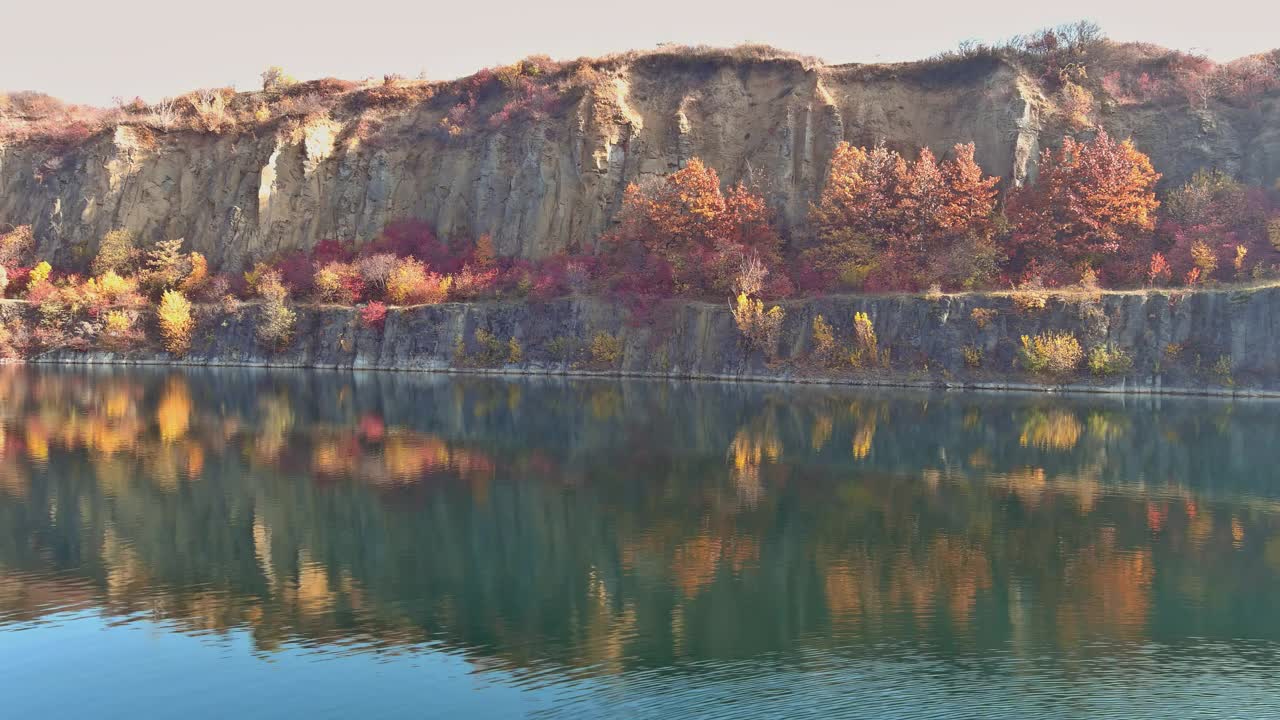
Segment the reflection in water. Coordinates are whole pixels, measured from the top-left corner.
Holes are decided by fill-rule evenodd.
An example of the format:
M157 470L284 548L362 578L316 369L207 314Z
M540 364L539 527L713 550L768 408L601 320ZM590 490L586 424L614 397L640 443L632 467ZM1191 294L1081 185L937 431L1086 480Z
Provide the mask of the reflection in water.
M995 702L991 714L1036 712L1035 703L1075 702L1079 711L1100 715L1138 699L1109 689L1121 667L1158 686L1170 672L1220 679L1227 707L1249 707L1252 682L1278 670L1280 588L1280 449L1272 439L1280 405L1208 401L858 392L813 388L630 382L509 381L408 375L241 371L40 370L0 366L0 648L8 631L40 632L76 612L107 618L113 626L154 623L170 632L247 639L253 654L284 660L298 646L333 656L387 658L443 652L465 658L471 670L514 679L526 691L578 688L554 706L591 714L615 698L658 697L660 673L681 672L690 678L663 702L702 703L761 693L769 699L733 712L782 713L840 702L830 683L907 693L904 707L866 699L862 711L937 713L950 703ZM636 712L681 709L655 701ZM1206 683L1197 698L1213 701L1217 687Z

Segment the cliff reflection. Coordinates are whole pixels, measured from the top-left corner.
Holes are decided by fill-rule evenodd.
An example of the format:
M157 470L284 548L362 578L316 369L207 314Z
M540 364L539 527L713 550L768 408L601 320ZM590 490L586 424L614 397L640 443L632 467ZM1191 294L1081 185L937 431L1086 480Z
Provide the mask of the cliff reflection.
M66 609L90 609L121 618L145 616L193 633L248 628L262 653L293 643L351 650L440 644L517 669L549 661L596 673L687 659L747 657L820 645L842 653L875 653L877 642L911 642L944 658L995 647L1088 654L1192 637L1280 639L1271 608L1280 597L1280 493L1272 474L1280 453L1270 436L1279 407L1263 404L910 394L659 383L508 381L417 376L233 371L58 371L2 367L0 382L0 623L32 622Z

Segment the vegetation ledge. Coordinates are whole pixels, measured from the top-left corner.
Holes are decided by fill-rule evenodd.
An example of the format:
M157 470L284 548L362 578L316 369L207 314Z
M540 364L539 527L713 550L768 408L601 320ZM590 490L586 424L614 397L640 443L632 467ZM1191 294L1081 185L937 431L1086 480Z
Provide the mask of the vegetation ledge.
M1195 290L1084 291L824 296L780 303L783 313L772 345L764 348L742 333L729 303L663 300L639 323L635 312L601 297L571 296L542 302L447 303L390 308L378 324L366 322L358 308L329 305L295 305L293 333L276 347L263 342L260 330L268 302L193 306L190 346L181 356L166 351L159 315L149 320L129 349L104 345L9 353L16 360L53 363L219 365L454 372L593 375L1027 390L1280 396L1280 335L1272 327L1280 312L1280 284ZM5 325L38 321L39 307L25 301L6 301L0 308Z

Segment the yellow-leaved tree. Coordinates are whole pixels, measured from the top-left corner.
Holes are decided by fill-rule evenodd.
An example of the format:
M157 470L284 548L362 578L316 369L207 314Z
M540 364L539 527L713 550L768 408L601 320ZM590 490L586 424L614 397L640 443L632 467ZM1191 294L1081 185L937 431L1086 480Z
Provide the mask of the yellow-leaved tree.
M166 350L176 356L182 356L189 352L194 324L190 303L181 291L169 290L163 293L157 312L159 322Z

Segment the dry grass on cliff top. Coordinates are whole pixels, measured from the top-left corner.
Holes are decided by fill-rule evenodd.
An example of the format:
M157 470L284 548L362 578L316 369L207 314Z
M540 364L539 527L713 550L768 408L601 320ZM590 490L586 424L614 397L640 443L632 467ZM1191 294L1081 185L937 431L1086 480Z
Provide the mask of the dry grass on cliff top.
M534 101L570 96L573 91L600 86L609 74L623 71L630 65L645 64L660 70L679 66L760 63L786 61L808 69L822 65L821 59L757 44L746 44L730 48L666 45L647 51L632 51L601 57L559 61L543 56L531 56L510 65L483 69L467 77L446 81L413 80L391 75L359 82L332 78L295 82L282 75L261 90L239 92L232 88L199 89L149 105L139 98L107 108L70 104L46 94L35 92L0 93L0 143L27 143L56 154L63 153L121 125L159 132L186 131L208 133L236 132L312 117L375 119L380 113L401 111L430 101L444 114L479 105L502 109Z
M445 137L508 117L545 116L549 107L601 86L631 67L676 72L722 66L782 63L804 71L818 70L851 81L910 80L938 86L965 84L985 76L998 64L1010 65L1051 92L1067 83L1085 84L1094 97L1118 104L1182 101L1205 107L1212 101L1244 103L1280 90L1280 50L1219 64L1202 57L1147 44L1112 42L1086 22L1019 36L999 45L969 45L919 61L901 63L825 65L820 58L753 43L730 47L672 45L560 62L540 55L450 81L409 80L394 75L357 82L332 78L294 82L279 72L258 91L239 92L232 88L200 89L150 105L138 99L107 108L68 104L45 94L33 92L0 93L0 144L25 143L59 155L123 124L156 132L231 133L322 117L368 123L427 103L436 111Z

